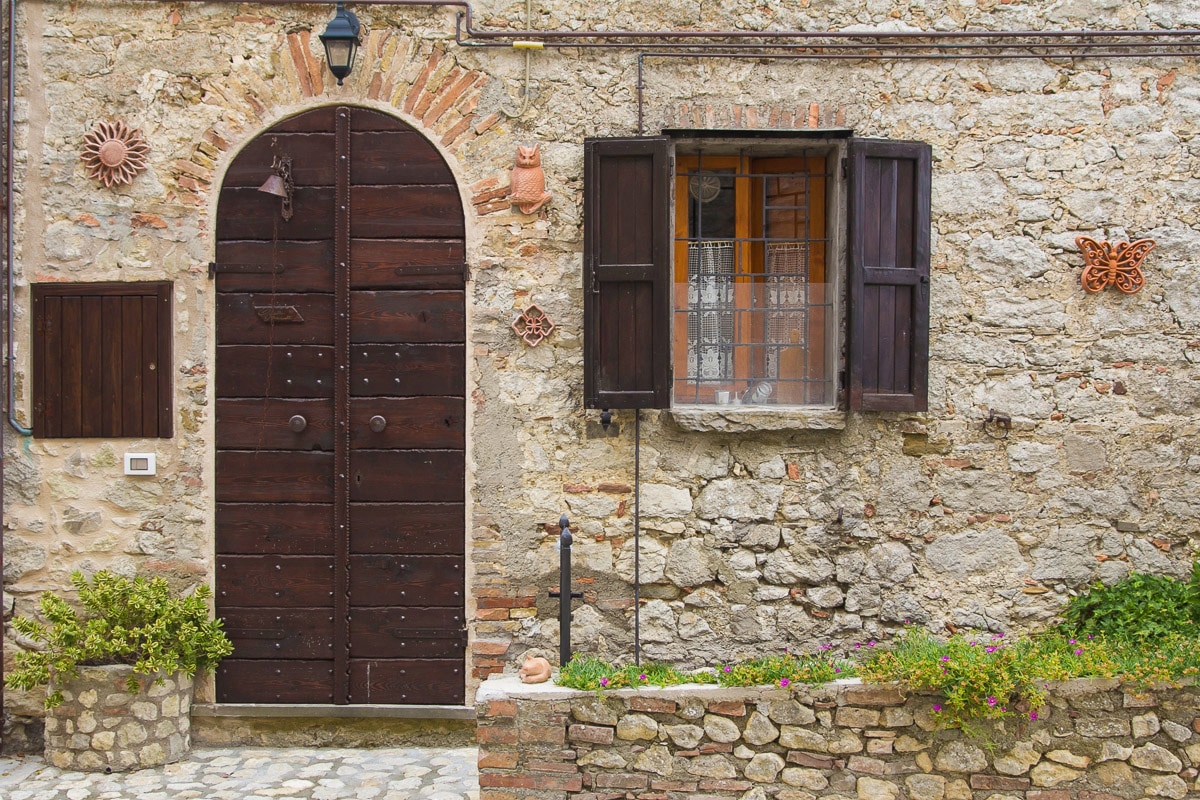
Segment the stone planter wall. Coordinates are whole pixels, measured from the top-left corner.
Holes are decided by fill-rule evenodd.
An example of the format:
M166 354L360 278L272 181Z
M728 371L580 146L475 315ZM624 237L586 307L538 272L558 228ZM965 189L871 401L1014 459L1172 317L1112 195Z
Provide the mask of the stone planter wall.
M1135 693L1112 681L1080 680L1055 686L1036 721L1024 719L980 726L970 737L956 729L939 729L931 710L936 697L905 694L897 688L845 683L801 689L689 687L614 691L598 695L549 685L525 686L512 677L483 682L477 696L481 800L567 800L685 800L768 800L1136 800L1161 797L1176 800L1200 796L1200 691L1193 687Z
M62 687L64 702L47 713L45 725L45 754L48 762L60 768L88 771L121 771L155 766L180 760L190 751L190 715L194 681L182 672L156 683L151 679L142 679L142 691L135 695L127 691L126 682L133 669L125 666L81 667L78 677Z

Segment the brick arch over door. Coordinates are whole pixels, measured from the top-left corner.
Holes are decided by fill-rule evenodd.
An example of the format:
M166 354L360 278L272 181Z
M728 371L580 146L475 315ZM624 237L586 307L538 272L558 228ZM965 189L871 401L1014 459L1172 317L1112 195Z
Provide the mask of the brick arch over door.
M218 702L345 704L461 704L464 700L464 602L465 226L460 195L451 171L434 146L409 125L374 110L328 106L285 120L256 138L233 160L220 193L217 224L216 605L236 648L217 673ZM295 187L290 221L283 219L283 199L257 190L270 175L274 157L290 157Z

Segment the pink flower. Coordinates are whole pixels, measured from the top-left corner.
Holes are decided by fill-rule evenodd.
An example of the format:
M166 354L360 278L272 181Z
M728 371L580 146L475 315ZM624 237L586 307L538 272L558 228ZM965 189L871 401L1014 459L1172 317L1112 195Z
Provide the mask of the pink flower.
M836 673L840 673L841 671L841 669L839 668L835 668L834 671Z
M969 646L973 647L976 645L976 641L970 641L969 644Z
M639 675L639 679L643 681L647 681L648 679L646 674L643 673Z
M1077 643L1075 639L1070 639L1068 643L1073 645Z
M602 687L606 687L609 683L609 679L605 677L600 678L600 684Z
M945 655L940 659L944 662L949 662L951 658L947 655Z
M985 649L987 653L991 653L995 652L998 648L995 646L989 646Z
M787 687L790 683L789 679L783 677L780 681L780 686L783 687Z
M934 704L931 709L935 712L939 712L942 710L942 706L939 704Z
M996 706L998 701L994 696L989 696L987 699L988 705L992 707Z
M1083 654L1082 653L1084 652L1082 648L1077 648L1074 652L1074 654L1078 656Z
M868 642L868 647L874 647L876 646L876 642L873 640Z
M726 665L723 669L724 672L727 673L731 672L731 667Z
M1030 711L1029 715L1030 721L1036 721L1039 717L1038 712L1036 711Z

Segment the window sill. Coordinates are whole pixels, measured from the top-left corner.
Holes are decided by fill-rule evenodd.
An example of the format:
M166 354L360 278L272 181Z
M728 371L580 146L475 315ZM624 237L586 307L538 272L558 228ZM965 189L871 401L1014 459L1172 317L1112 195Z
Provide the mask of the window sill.
M847 413L843 410L827 407L794 407L746 406L738 408L703 406L683 406L670 409L668 413L678 427L688 431L734 433L763 431L806 430L843 430L846 426Z

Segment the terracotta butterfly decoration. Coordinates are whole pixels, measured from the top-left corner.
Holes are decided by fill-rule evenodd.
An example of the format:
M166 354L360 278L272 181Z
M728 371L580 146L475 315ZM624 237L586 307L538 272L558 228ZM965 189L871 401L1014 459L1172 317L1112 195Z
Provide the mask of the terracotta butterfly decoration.
M1099 292L1109 286L1114 286L1123 293L1130 294L1140 291L1146 282L1141 269L1141 265L1148 253L1157 246L1153 239L1142 239L1132 242L1118 242L1114 245L1107 241L1098 242L1087 236L1078 236L1075 241L1085 257L1085 267L1081 277L1082 286L1087 292L1094 293Z

